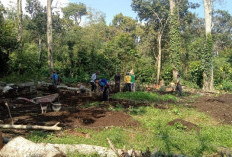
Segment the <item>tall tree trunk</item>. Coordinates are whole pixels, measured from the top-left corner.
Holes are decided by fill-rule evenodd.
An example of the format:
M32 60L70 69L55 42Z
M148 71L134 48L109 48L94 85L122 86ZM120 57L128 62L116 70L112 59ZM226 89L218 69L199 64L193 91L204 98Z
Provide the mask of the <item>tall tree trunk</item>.
M168 1L170 2L170 14L173 15L174 15L175 3L175 1L173 0Z
M156 83L159 84L160 77L161 63L161 56L162 52L161 45L162 35L160 31L158 34L158 40L157 38L158 42L158 49L157 64L157 76Z
M50 70L54 70L53 55L53 50L52 52L53 48L52 50L53 46L52 35L52 7L51 9L52 0L47 0L47 38L48 54L48 65L50 69Z
M203 0L204 4L205 21L205 27L206 39L210 34L211 36L212 24L212 0ZM214 90L214 85L213 68L213 58L212 56L211 65L210 69L207 69L211 72L207 73L205 70L203 73L203 90L206 91L210 91ZM213 55L213 52L210 53Z
M175 20L174 15L175 17L175 13L176 5L175 0L169 0L170 4L170 14L172 19L170 20ZM173 81L176 82L178 73L179 73L174 64L175 63L172 63L173 65L172 64L173 68L172 72L173 76ZM172 29L174 29L173 27Z
M17 0L17 13L18 27L18 35L17 40L20 44L21 46L22 42L21 44L22 40L22 29L23 31L22 24L22 0Z
M40 35L39 35L38 48L39 48L38 57L38 63L40 64L41 63L42 49L42 40Z

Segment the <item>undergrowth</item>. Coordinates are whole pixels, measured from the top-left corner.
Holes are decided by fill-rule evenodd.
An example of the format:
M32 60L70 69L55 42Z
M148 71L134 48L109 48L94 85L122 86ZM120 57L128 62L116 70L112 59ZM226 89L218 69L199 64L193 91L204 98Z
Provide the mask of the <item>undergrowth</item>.
M145 92L119 92L121 93L117 93L112 96L112 98L117 99L123 99L135 101L144 101L153 102L164 101L168 101L177 102L178 98L176 96L168 94L163 95L157 94L159 93Z

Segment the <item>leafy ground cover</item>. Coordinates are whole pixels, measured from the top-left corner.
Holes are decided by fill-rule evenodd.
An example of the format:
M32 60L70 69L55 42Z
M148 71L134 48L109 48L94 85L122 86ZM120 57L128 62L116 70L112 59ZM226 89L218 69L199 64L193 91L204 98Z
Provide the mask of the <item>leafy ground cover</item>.
M122 99L136 101L156 102L163 101L168 101L177 102L178 98L175 96L170 94L160 95L159 93L147 92L119 92L121 93L116 93L116 94L112 96L112 98L117 99Z

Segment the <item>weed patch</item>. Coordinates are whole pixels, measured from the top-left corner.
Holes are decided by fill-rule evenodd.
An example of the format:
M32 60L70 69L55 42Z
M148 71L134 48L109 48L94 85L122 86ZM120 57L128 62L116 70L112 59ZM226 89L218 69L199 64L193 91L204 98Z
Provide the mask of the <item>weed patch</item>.
M147 92L119 92L121 93L116 93L116 94L112 96L112 98L117 99L122 99L136 101L146 101L151 102L168 101L177 102L178 98L175 96L169 94L161 95L157 93Z

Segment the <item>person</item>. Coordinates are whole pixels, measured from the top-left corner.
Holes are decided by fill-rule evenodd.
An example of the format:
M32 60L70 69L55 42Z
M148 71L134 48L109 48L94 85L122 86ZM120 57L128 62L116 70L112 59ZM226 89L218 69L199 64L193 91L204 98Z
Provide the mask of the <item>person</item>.
M54 87L57 87L58 82L59 78L58 73L57 75L56 71L53 71L52 76L51 75L52 82Z
M176 86L176 90L179 95L182 96L182 92L181 81L179 73L177 76Z
M124 78L125 85L126 87L126 91L131 91L131 77L129 72L127 72Z
M101 92L103 92L103 101L107 101L109 98L109 85L106 79L100 79L99 83L100 89L101 87Z
M131 89L134 93L135 91L135 76L133 71L130 75L131 77Z
M119 71L115 76L114 78L115 80L115 88L116 92L120 92L120 82L121 78L120 73Z
M103 91L105 86L107 85L107 80L103 78L104 79L100 79L99 84L99 85L101 89L101 91Z
M98 80L98 76L100 72L98 70L97 72L92 74L90 82L91 84L91 91L95 91L97 86L96 85L96 81Z

